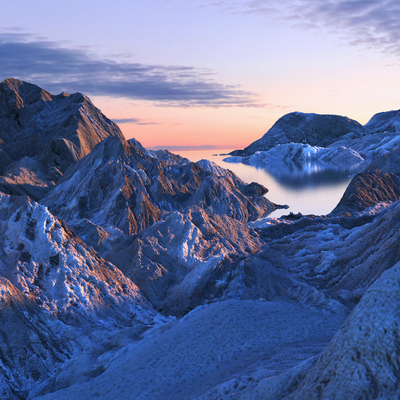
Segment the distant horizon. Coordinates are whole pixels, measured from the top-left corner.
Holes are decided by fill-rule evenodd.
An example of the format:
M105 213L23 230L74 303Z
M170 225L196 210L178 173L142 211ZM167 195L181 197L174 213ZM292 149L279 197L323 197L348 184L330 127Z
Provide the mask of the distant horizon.
M153 150L165 150L172 151L172 150L179 151L189 151L210 150L223 150L231 147L221 147L209 145L205 145L193 146L187 145L189 146L181 145L183 146L163 145L160 145L156 146L149 146L148 149Z
M130 136L125 134L123 127L120 127L126 139L137 139L142 145L150 150L188 151L215 150L240 150L250 145L253 142L247 142L242 144L232 145L231 143L227 144L212 145L206 144L191 145L189 144L181 144L177 145L173 144L169 144L159 145L160 144L148 145L145 144L135 136ZM105 116L118 125L132 124L141 125L157 125L157 124L136 118L111 118L107 115ZM400 109L390 109L392 110L377 111L368 118L366 123L362 123L346 115L342 115L329 113L325 113L325 115L338 115L340 116L349 118L363 125L367 124L375 115L383 113L400 111ZM295 113L303 113L305 112L296 110L285 113L278 117L278 120L288 114ZM260 139L277 121L274 121L269 128L253 141ZM23 80L28 83L38 86L35 82ZM99 108L95 102L93 104L105 114L102 109ZM60 93L55 92L50 94L58 96ZM314 112L310 112L306 114L315 114L324 115ZM19 79L17 78L9 77L5 79ZM67 94L69 95L74 94L73 92Z

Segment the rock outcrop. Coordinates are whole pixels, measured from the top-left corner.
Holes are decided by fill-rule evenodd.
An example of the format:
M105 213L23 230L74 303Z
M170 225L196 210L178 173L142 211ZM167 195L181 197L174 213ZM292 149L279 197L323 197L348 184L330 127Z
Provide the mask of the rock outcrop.
M282 117L267 131L262 138L254 142L242 150L236 150L230 154L237 156L249 156L258 151L266 151L274 147L279 144L298 143L306 143L312 146L326 147L344 137L347 139L361 137L370 132L357 122L346 117L334 115L324 115L295 112L287 114Z
M103 259L83 242L63 221L50 214L47 209L24 196L11 196L0 193L0 309L1 327L0 354L2 366L0 377L2 398L13 399L25 399L29 390L36 388L52 375L57 367L70 358L79 355L83 350L104 339L123 326L130 327L145 324L150 325L160 318L136 286L113 265Z
M110 135L123 139L123 135L118 126L103 115L90 101L87 97L79 93L69 95L64 92L58 95L53 95L35 85L15 79L7 79L0 83L0 152L1 156L0 169L0 190L9 194L27 194L36 200L44 196L62 176L67 168L91 152L95 145Z
M371 131L375 133L379 133L400 132L400 110L392 110L394 111L382 112L374 115L368 122L364 127Z

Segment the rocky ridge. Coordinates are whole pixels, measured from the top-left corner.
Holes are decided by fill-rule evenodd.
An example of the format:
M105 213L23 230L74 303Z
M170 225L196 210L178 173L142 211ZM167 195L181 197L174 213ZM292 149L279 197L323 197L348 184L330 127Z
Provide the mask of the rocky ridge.
M87 97L79 93L69 95L64 92L58 95L53 95L35 85L15 79L7 79L0 83L0 152L1 156L0 169L0 190L9 194L27 194L35 200L42 198L62 176L68 167L90 153L96 144L109 136L114 136L123 139L123 135L118 126L103 115L91 102Z
M20 158L11 152L13 139L1 130L4 179L23 165L12 196L8 186L0 186L0 333L0 394L5 399L122 399L302 399L394 397L399 383L396 360L398 329L395 316L398 293L399 234L396 220L400 219L397 114L380 114L364 127L348 119L333 116L293 115L277 127L299 121L294 135L307 140L307 152L313 146L358 148L357 153L371 164L354 177L342 199L333 212L325 216L290 215L279 219L258 219L277 207L264 197L267 189L256 183L246 184L231 172L205 160L195 163L165 151L150 152L134 139L128 140L82 95L52 95L34 86L17 80L6 80L2 84L2 124L21 139L33 135L43 146ZM67 135L58 124L53 133L72 151L63 153L45 146L51 132L36 127L52 126L68 114L81 121ZM50 151L49 159L62 160L49 176L40 153ZM285 143L286 149L300 147Z

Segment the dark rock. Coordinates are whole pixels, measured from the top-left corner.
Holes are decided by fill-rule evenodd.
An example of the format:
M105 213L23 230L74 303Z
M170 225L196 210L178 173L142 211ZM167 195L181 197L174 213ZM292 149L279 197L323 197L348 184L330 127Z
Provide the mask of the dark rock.
M348 212L362 211L380 202L392 202L398 200L400 197L400 179L398 175L385 173L377 169L368 169L367 171L357 174L350 183L337 206L335 208L330 214L338 214Z
M260 197L264 195L268 192L268 189L266 188L262 185L255 182L252 182L246 186L241 189L241 191L245 196L252 197Z
M62 176L67 168L91 152L95 145L110 135L123 139L123 135L118 126L104 116L90 101L86 96L78 93L70 95L64 93L55 96L35 85L14 79L7 79L0 83L0 154L2 155L0 165L0 190L9 194L28 194L37 200L44 196Z

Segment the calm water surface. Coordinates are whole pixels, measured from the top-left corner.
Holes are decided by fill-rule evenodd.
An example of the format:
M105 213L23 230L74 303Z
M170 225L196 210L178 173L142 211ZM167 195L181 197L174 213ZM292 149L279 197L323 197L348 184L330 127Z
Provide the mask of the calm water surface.
M264 169L242 164L227 163L222 160L228 156L214 155L217 154L228 154L232 149L223 150L219 149L217 150L173 151L173 152L185 157L194 162L204 159L210 160L224 168L229 169L237 175L244 181L248 183L257 182L265 186L269 191L265 196L271 201L277 204L287 204L289 209L278 210L269 215L269 217L278 217L288 214L289 212L306 214L325 215L332 211L338 203L351 179L347 172L328 171L316 174L302 174L301 171L293 171L293 175L279 174L276 170L274 174Z

